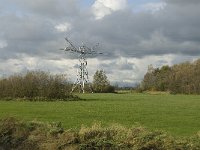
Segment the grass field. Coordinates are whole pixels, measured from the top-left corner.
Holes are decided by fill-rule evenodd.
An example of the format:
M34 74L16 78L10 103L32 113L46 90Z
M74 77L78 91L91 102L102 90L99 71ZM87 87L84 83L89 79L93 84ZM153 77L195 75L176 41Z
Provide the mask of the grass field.
M0 101L0 118L9 116L13 116L21 119L28 120L35 120L47 122L57 122L62 121L64 128L79 128L82 124L87 125L91 125L95 121L102 122L103 125L107 125L113 123L118 123L130 127L136 124L146 127L150 129L160 129L167 132L172 135L179 136L187 136L195 134L200 130L200 96L180 95L160 95L138 94L129 94L90 94L78 95L82 98L86 100L82 101L56 102L24 102L4 101Z

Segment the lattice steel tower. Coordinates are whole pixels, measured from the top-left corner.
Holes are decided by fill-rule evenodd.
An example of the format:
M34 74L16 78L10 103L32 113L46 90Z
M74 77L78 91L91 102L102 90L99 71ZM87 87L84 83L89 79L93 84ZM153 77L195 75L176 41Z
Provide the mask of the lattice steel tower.
M77 48L75 45L73 45L71 41L67 38L64 39L67 41L68 46L66 48L62 49L59 50L70 51L76 53L80 54L79 55L79 66L77 70L77 78L72 87L71 94L79 84L80 87L79 92L84 93L85 93L85 84L90 82L89 81L87 66L87 62L86 57L88 55L101 54L103 54L94 50L98 45L98 44L91 48L90 48L83 44ZM92 93L92 89L89 85L89 87Z

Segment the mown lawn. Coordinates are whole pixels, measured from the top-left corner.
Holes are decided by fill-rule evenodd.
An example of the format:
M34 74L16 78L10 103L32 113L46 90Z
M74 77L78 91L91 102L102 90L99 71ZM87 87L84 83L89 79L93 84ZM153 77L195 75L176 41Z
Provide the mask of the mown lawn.
M85 95L78 95L85 100L81 101L55 102L24 102L4 101L0 101L0 118L11 116L26 120L35 120L47 122L61 122L65 128L79 128L82 124L86 125L90 125L96 121L101 122L104 126L112 123L118 123L130 127L134 125L140 125L154 130L156 129L160 129L169 133L170 134L180 136L187 136L195 134L200 130L200 96L180 95L160 95L138 94L83 94Z

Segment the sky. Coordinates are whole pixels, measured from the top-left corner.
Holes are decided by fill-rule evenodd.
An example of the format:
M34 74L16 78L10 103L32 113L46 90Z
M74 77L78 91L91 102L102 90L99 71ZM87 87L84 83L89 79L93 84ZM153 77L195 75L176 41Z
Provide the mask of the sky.
M64 38L68 37L75 45L80 46L82 42L91 47L97 43L101 43L97 50L105 54L98 56L89 56L88 61L88 68L90 80L97 69L103 69L107 75L112 84L117 84L120 86L132 86L140 82L143 78L150 63L155 67L160 67L163 65L170 65L187 61L193 61L200 58L200 1L198 0L36 0L32 1L22 0L0 0L0 77L4 77L16 73L23 73L33 70L39 70L48 71L55 74L59 73L67 74L70 81L74 81L76 77L78 59L78 55L61 51L58 49L66 47L66 42Z

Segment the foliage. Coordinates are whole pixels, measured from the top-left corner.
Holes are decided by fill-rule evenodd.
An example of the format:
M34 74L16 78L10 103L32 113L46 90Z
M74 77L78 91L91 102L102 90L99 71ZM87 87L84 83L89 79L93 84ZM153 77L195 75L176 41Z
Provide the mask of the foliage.
M65 99L71 97L70 92L70 85L67 81L65 75L52 75L49 73L41 71L30 71L23 75L17 74L19 75L13 75L7 78L4 78L0 80L0 98L9 98L13 99L14 98L22 98L38 100L43 99Z
M17 120L14 118L8 118L0 120L0 148L5 149L21 150L32 149L39 149L45 150L54 149L58 149L62 150L67 149L77 150L79 149L83 150L94 149L103 149L107 150L116 149L122 149L126 150L131 149L144 150L153 149L158 150L181 149L179 150L185 149L189 150L200 149L200 138L198 134L192 137L184 138L178 138L178 139L168 135L161 131L150 131L142 127L138 126L130 128L126 128L120 125L115 124L108 127L102 127L100 123L96 123L90 127L82 126L79 131L71 130L63 130L60 124L52 123L54 124L46 124L39 122L26 122ZM51 133L53 129L55 132Z
M97 70L93 77L93 86L92 84L94 92L99 93L111 93L115 91L113 90L115 90L113 86L111 86L109 81L106 75L105 71L101 70Z
M193 62L191 63L187 62L180 64L175 65L171 67L167 66L164 66L160 68L153 68L153 70L151 65L148 70L148 71L145 75L140 87L141 90L148 90L153 91L151 90L164 91L169 91L174 94L178 93L183 94L200 94L200 59Z

